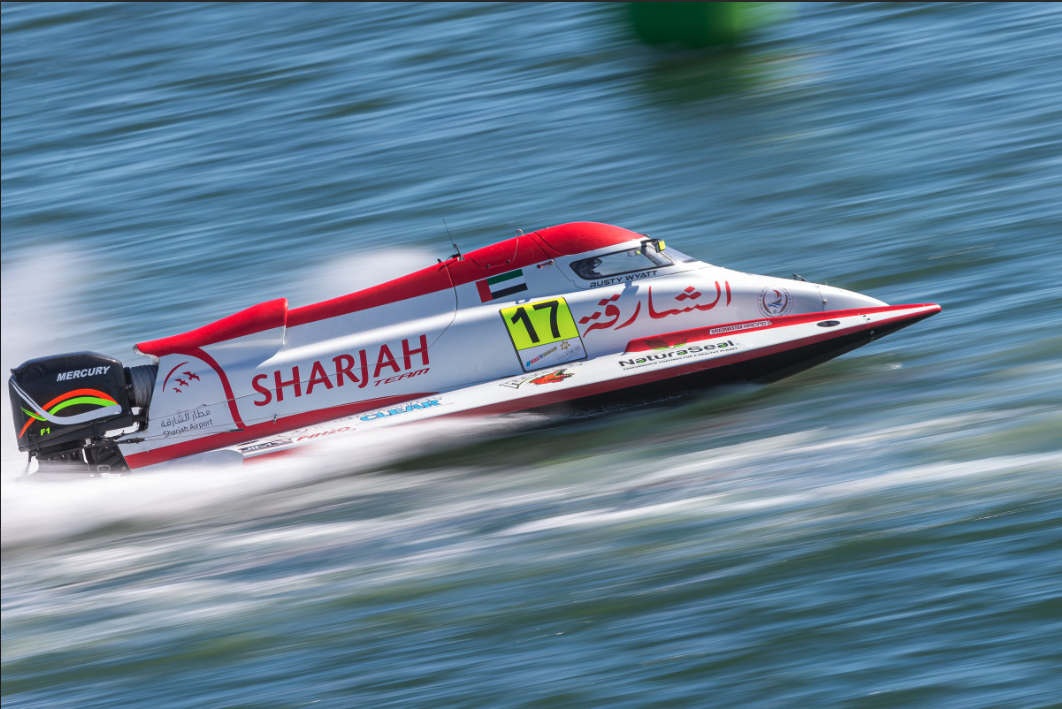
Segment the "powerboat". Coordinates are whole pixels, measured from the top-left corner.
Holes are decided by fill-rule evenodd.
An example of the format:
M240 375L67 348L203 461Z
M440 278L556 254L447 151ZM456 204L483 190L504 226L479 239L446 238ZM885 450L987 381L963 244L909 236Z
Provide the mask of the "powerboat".
M9 388L19 449L46 466L97 474L122 472L177 461L237 459L245 462L290 451L330 438L440 417L493 415L529 411L599 410L683 395L724 384L772 382L828 360L941 311L937 304L890 305L869 296L822 284L750 274L705 263L645 235L607 224L576 222L542 229L447 259L398 279L321 303L290 309L285 298L264 302L189 332L139 343L133 350L153 363L126 367L117 359L88 351L31 360L12 370Z

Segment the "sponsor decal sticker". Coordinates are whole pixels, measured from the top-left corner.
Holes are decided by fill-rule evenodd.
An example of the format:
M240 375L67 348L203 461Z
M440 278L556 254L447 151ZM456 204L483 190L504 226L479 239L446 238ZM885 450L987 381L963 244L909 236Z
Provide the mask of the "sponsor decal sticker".
M484 303L503 298L528 290L526 281L522 268L475 282L481 299Z
M195 409L175 414L163 419L160 424L164 438L177 437L213 427L212 414L210 406L202 405Z
M713 344L691 345L677 345L670 351L657 350L654 354L618 361L623 371L672 363L680 360L697 359L722 355L737 349L738 345L727 339Z
M543 385L560 383L573 376L574 372L570 371L572 367L565 367L543 374L536 374L509 380L500 384L500 386L513 389L517 389L526 384Z
M529 368L546 357L556 352L560 349L560 345L554 345L540 354L525 362L525 368ZM563 344L568 345L568 341L564 341Z
M762 289L758 302L758 306L761 313L766 316L772 316L777 317L789 314L793 307L793 301L791 295L787 289L783 288L776 288L767 286Z
M291 430L283 434L281 438L271 440L265 444L255 444L271 447L277 447L301 442L340 433L357 430L355 426L346 425L338 427L335 425L343 421L357 417L347 417L323 424ZM246 452L243 447L238 450Z
M762 321L717 327L709 330L709 335L718 335L733 332L771 326L772 322L769 320L762 320Z
M379 410L367 413L358 417L363 421L372 421L440 406L440 400L437 398L429 398L401 405L383 410Z
M239 447L238 450L242 453L250 453L267 449L289 445L295 442L289 438L283 438L260 442L247 446Z
M355 427L349 426L345 426L327 430L322 430L311 433L307 431L302 435L298 436L295 440L296 442L318 438L349 431L355 430Z
M524 371L531 371L551 367L568 362L585 358L586 354L580 339L576 337L570 339L517 351Z

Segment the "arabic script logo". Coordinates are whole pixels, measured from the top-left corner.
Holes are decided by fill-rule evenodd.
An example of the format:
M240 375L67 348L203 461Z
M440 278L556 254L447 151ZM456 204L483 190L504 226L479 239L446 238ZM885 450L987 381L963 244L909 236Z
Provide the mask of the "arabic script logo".
M663 296L658 294L655 302L652 285L648 289L648 296L646 302L649 318L656 319L698 311L708 311L718 307L729 307L732 299L731 287L728 281L715 281L713 285L716 293L712 301L694 286L685 287L676 295L670 296L674 303L668 301L669 291L665 286ZM631 315L619 325L623 316L618 302L623 294L618 293L598 301L598 306L604 310L596 310L591 315L583 317L578 321L580 325L588 325L583 332L584 337L594 330L601 329L623 329L633 324L639 317L642 311L642 300L638 299L634 304L634 309L631 313L629 300L622 308ZM681 307L664 308L675 303ZM725 292L725 303L721 301Z
M762 289L758 302L759 309L762 314L768 316L783 316L788 314L792 310L793 304L792 298L788 290L784 288L776 288L767 286Z

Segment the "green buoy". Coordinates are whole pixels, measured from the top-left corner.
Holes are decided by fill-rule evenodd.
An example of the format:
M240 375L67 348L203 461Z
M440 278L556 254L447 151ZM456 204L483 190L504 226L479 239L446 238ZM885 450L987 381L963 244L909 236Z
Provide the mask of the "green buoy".
M783 19L792 13L788 3L690 2L639 2L629 4L630 18L636 33L641 40L650 45L660 45L674 43L698 48L735 46L748 34L762 26Z

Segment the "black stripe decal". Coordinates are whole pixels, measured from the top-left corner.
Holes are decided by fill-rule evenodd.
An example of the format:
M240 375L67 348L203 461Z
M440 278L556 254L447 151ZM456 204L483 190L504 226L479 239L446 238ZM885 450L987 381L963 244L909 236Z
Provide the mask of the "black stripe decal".
M499 291L492 293L493 298L494 300L518 293L523 291L528 290L528 285L524 283Z

